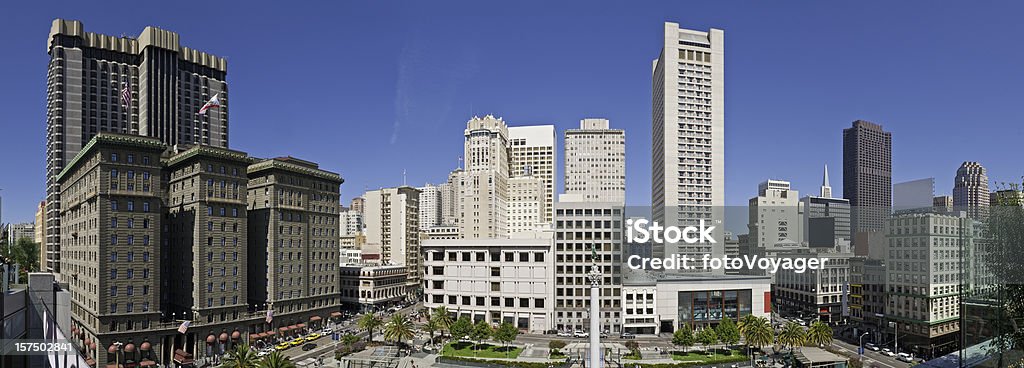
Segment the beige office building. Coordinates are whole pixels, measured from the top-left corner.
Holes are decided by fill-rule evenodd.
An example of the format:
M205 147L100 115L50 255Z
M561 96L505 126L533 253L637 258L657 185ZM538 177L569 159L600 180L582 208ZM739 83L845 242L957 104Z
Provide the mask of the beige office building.
M546 212L547 201L545 191L546 184L542 178L530 175L509 178L509 205L508 222L509 236L524 232L532 232L550 223L544 221L544 216Z
M652 175L652 218L662 224L687 226L696 224L700 220L722 219L724 202L724 31L717 29L698 31L679 28L677 23L665 22L664 27L664 43L659 56L652 63L652 110L653 114ZM715 244L683 244L653 247L654 257L662 257L672 254L688 254L699 257L706 253L719 258L724 254L722 243ZM717 227L713 239L722 239L722 229Z
M532 126L517 126L508 128L509 140L509 177L516 177L529 175L540 178L544 184L544 198L545 202L543 216L543 222L550 222L553 217L553 206L555 199L555 194L557 171L557 152L555 144L555 129L553 125L534 125Z
M625 160L625 132L621 129L610 129L608 119L582 119L579 128L566 130L564 147L565 153L565 194L580 194L583 201L600 202L625 202L625 185L626 181Z
M487 115L482 118L474 117L468 121L465 131L465 144L464 148L465 168L459 175L458 183L459 197L459 223L461 236L466 239L495 238L508 237L508 204L509 194L508 190L509 170L509 130L502 119Z
M366 244L371 247L380 249L380 260L383 265L402 265L406 267L409 275L408 282L414 286L419 284L421 271L420 247L419 204L420 190L409 186L402 186L393 188L385 188L366 192L363 196L366 202L364 207Z

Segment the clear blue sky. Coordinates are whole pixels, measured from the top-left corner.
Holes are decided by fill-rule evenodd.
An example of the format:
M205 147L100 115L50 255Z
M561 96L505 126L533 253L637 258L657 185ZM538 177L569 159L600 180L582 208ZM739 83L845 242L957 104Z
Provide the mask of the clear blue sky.
M291 155L311 160L346 177L342 196L345 201L367 189L401 184L403 168L411 185L442 181L461 153L464 124L472 114L494 113L513 125L555 124L560 133L585 117L608 117L614 127L627 129L628 203L650 204L650 67L660 48L663 21L675 21L688 28L726 30L726 202L742 206L765 178L789 179L802 192L816 191L824 162L831 167L834 192L841 193L841 130L858 118L880 123L894 134L894 182L935 176L938 194L951 192L953 174L962 160L978 160L988 168L993 181L1020 181L1024 87L1023 6L1016 2L751 2L674 0L662 2L350 2L312 6L281 2L133 2L92 5L87 2L32 1L0 4L0 128L0 180L4 221L32 221L36 203L44 196L46 39L52 18L82 19L87 31L135 36L148 24L180 32L182 44L229 58L231 146L257 156Z

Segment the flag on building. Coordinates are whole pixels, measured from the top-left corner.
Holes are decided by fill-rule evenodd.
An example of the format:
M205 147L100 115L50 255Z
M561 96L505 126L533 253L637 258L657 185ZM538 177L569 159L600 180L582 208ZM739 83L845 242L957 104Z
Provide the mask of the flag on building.
M131 107L132 95L132 91L129 83L123 82L122 86L123 86L121 93L122 101L126 109L128 109Z
M202 106L198 112L198 115L205 115L206 111L212 108L217 107L222 107L221 102L219 98L219 93L217 93L205 104Z
M272 309L268 309L267 311L266 318L266 323L271 323L271 322L273 319L273 311Z
M184 321L179 327L177 330L178 332L182 334L186 333L187 330L191 323L191 321Z

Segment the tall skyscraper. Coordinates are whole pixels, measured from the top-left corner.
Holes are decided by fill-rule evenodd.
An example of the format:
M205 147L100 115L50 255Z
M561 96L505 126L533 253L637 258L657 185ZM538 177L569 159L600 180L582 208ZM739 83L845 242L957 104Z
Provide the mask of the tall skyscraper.
M440 225L441 221L441 187L430 184L416 189L420 190L419 201L419 208L418 212L419 216L419 227L421 231Z
M953 191L953 205L955 210L962 211L966 211L969 217L976 220L983 220L988 217L991 198L988 185L988 179L985 168L977 162L965 162L957 170Z
M460 167L449 173L447 181L439 186L440 192L441 226L453 227L458 226L460 214L459 208L460 182L460 178L463 171Z
M508 128L509 150L509 177L515 177L529 175L539 178L543 181L545 204L543 218L543 222L551 222L552 218L555 195L555 181L557 170L557 152L555 144L555 129L553 125L536 125L534 126L517 126Z
M721 219L724 211L724 31L712 28L708 32L682 29L676 23L666 22L664 26L664 43L659 57L653 61L652 80L652 219L666 225L694 225L700 220ZM724 253L723 244L672 245L672 250L657 244L653 250L655 258L675 253L699 256L710 254L714 257L721 257ZM722 239L722 228L716 227L715 239Z
M843 197L850 200L852 211L851 227L854 233L863 232L877 232L882 230L892 207L892 144L891 133L883 130L881 125L861 120L853 121L851 128L843 129Z
M543 224L551 224L543 220L546 211L547 201L545 193L545 184L542 178L530 175L509 178L509 200L508 227L510 236L517 233L536 231Z
M564 147L565 153L564 175L565 194L580 194L583 201L602 202L625 202L625 132L621 129L610 129L608 119L582 119L579 128L566 130Z
M366 242L367 246L380 249L382 264L405 265L409 274L407 282L413 286L418 285L421 279L420 238L419 214L420 206L420 191L415 188L406 186L391 188L385 188L366 192L363 196L365 203L364 209Z
M137 38L119 37L86 32L81 21L56 19L52 24L48 40L49 63L47 85L47 188L46 235L47 263L41 267L60 273L60 191L56 177L91 138L101 132L121 133L153 137L168 145L189 145L196 144L228 147L227 85L226 80L227 64L225 59L180 45L178 33L147 26ZM198 110L215 95L219 95L222 107L209 110L203 115L197 115Z
M509 163L509 130L502 119L488 115L481 118L475 116L466 123L464 148L465 168L459 176L459 224L461 236L468 239L483 238L500 238L507 237L508 231L507 227Z

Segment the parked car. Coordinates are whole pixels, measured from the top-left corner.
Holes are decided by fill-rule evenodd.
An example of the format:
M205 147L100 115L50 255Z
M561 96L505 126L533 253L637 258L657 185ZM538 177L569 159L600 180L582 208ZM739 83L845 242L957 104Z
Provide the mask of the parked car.
M620 334L620 338L625 339L630 339L635 338L635 335L631 333L627 332L623 332L621 333Z
M891 349L887 348L883 348L881 351L882 354L891 357L895 357L897 354L892 351Z
M897 354L897 360L909 363L912 363L914 360L912 356L909 353L902 353L902 352Z
M290 342L289 344L293 346L297 346L305 342L305 339L301 337L299 337L291 341Z
M560 331L555 334L559 337L572 337L573 335L572 333L565 331Z
M329 327L327 327L323 329L322 334L325 335L330 335L333 333L333 329Z
M270 354L270 351L266 350L262 350L257 353L257 357L263 357Z
M304 345L303 344L302 349L303 351L307 351L315 349L317 346L317 344L315 343L308 343Z
M580 330L573 332L573 337L580 338L585 338L589 337L589 333L585 331L578 331Z
M872 343L867 343L863 345L865 348L876 352L880 350L880 348L874 344Z
M291 346L287 343L281 343L275 346L275 350L281 351L286 349L290 347Z
M317 339L321 337L321 334L317 333L310 333L312 334L308 334L305 338L306 341L312 341Z

